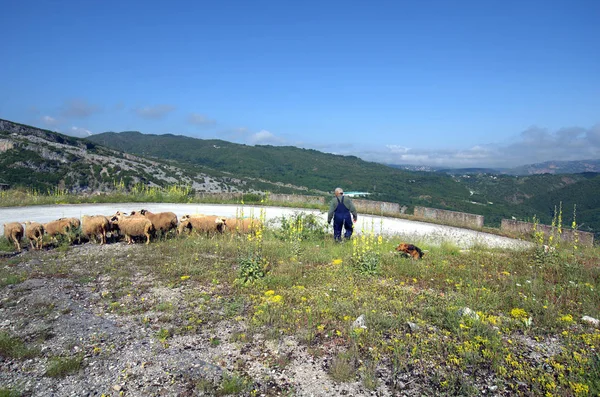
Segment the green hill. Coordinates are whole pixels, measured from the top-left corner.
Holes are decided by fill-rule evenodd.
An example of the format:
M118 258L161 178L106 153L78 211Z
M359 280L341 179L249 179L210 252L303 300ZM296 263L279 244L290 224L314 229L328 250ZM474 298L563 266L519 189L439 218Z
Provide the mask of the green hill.
M206 166L231 173L236 176L265 179L270 181L305 187L309 190L324 192L330 192L337 186L341 186L348 190L369 191L378 200L399 202L408 205L425 205L434 203L447 207L452 203L459 202L468 198L469 194L465 187L443 174L404 171L376 163L364 161L354 156L343 156L328 154L313 150L293 147L251 146L216 140L204 140L181 136L169 135L148 135L137 132L126 132L118 133L110 132L92 136L88 139L99 144L109 146L140 155L182 161L192 164Z
M58 188L72 192L83 192L87 193L113 190L116 183L123 182L126 187L138 183L155 186L167 186L175 184L187 185L198 191L206 191L215 192L264 190L279 191L289 193L298 190L262 181L249 181L233 177L229 174L197 165L182 163L156 158L151 160L99 145L93 142L42 129L0 119L0 183L15 187L24 187L44 192Z
M204 140L174 135L148 135L137 132L105 133L81 139L0 119L0 183L46 190L58 187L76 192L106 191L112 188L115 181L123 180L127 184L139 183L162 186L185 183L197 191L264 191L305 194L329 194L338 185L348 190L369 191L371 199L401 203L409 207L408 213L417 205L446 209L484 215L486 225L498 226L502 218L514 217L530 221L535 214L545 223L550 223L554 206L562 201L564 224L570 226L573 204L577 204L577 221L586 230L600 231L600 174L590 173L554 175L550 174L519 176L481 173L454 175L438 172L421 172L395 168L349 156L334 155L297 147L251 146L216 140Z
M334 187L341 186L348 190L369 191L372 199L395 202L408 206L421 205L485 215L486 225L498 226L502 218L532 219L535 214L544 222L551 222L553 205L563 201L570 206L569 196L576 200L580 209L578 220L600 231L600 222L593 209L600 209L600 204L586 192L593 191L592 174L553 175L549 174L521 176L481 173L457 176L439 172L420 172L401 169L362 160L354 156L343 156L324 153L318 151L286 146L251 146L218 140L205 140L175 135L149 135L136 132L108 133L91 136L89 140L102 145L117 147L128 152L157 158L178 160L190 164L206 166L231 173L239 177L257 178L306 188L308 192L331 192ZM565 221L571 222L566 213ZM583 188L587 194L580 193Z

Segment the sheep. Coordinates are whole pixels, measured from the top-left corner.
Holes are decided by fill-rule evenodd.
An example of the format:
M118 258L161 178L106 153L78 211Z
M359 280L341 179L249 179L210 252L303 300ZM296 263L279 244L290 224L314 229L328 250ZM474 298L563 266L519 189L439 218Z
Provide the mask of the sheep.
M207 237L214 232L222 233L224 229L225 224L225 220L224 218L212 215L205 216L203 215L184 215L181 219L178 229L178 234L180 234L185 230L194 231L203 233L206 232Z
M59 235L63 235L68 236L70 243L71 241L71 236L68 234L80 228L80 220L77 218L59 218L58 220L52 221L47 223L43 225L46 233L47 234L55 239Z
M119 216L115 216L111 219L111 223L121 232L125 235L127 243L132 245L133 241L132 237L137 237L146 236L146 244L149 244L150 240L150 236L155 230L151 221L145 217L135 216L126 217L126 216L121 215Z
M42 247L42 241L44 233L44 227L41 223L27 221L25 224L26 225L25 232L26 237L28 238L32 249L35 250L40 250Z
M85 215L82 218L82 234L86 236L89 240L92 235L96 237L96 236L100 235L101 245L106 243L106 233L111 230L110 227L110 222L108 218L102 215L89 216Z
M175 213L171 212L166 212L156 213L156 214L142 208L139 213L147 218L151 221L153 226L156 231L160 231L166 233L172 230L177 228L178 221Z
M20 241L24 235L24 228L20 223L16 222L11 222L3 224L4 230L4 235L8 240L13 242L17 251L21 253L21 248Z
M236 232L240 234L253 233L257 231L262 228L262 223L259 219L251 218L227 218L225 221L225 226L229 232Z

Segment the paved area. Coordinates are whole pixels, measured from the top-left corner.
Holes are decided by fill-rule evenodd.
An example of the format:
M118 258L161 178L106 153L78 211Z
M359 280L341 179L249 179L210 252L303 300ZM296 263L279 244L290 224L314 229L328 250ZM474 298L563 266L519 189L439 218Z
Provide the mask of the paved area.
M285 215L289 215L300 211L314 213L326 220L326 214L319 210L297 209L284 207L257 207L245 205L191 204L151 203L111 203L109 204L78 204L0 208L0 223L34 221L45 223L63 217L77 217L100 214L107 215L114 214L117 210L127 212L144 208L154 212L172 211L179 216L197 213L234 217L242 212L244 217L259 216L261 208L265 210L266 219L275 221ZM412 242L426 241L433 244L437 244L447 241L462 248L468 248L474 245L483 245L495 248L524 249L530 247L531 243L477 231L402 219L365 215L359 214L359 220L356 227L358 234L363 229L369 231L373 229L376 234L394 235ZM4 228L0 228L0 236Z

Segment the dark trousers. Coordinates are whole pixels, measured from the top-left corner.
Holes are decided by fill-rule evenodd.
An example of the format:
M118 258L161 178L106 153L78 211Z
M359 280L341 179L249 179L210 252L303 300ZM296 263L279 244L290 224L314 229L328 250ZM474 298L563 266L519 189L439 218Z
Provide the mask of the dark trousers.
M345 229L344 238L349 239L353 232L353 224L351 215L350 211L345 214L340 214L336 213L334 217L333 227L334 229L334 239L337 241L341 241L341 237L342 227Z

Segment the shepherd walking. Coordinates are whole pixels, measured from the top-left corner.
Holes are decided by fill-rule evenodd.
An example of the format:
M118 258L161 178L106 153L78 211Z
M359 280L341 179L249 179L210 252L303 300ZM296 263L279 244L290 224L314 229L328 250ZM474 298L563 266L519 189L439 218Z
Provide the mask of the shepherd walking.
M334 240L338 242L342 241L341 233L342 231L342 226L345 229L344 238L349 240L353 232L353 225L357 220L357 211L351 199L343 195L343 189L339 187L335 189L335 196L331 201L327 219L328 225L333 218Z

